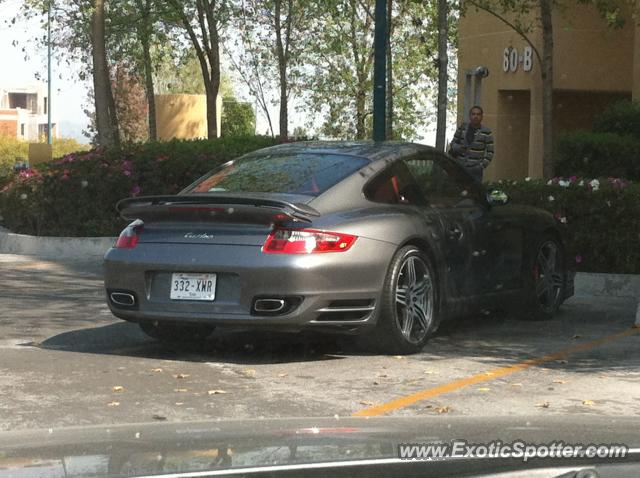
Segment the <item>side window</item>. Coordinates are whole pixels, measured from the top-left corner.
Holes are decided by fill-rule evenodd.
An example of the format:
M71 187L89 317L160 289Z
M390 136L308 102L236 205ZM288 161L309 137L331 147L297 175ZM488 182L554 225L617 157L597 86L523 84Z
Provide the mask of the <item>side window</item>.
M400 204L425 205L426 203L418 185L415 180L410 170L404 162L397 162L373 179L365 189L365 196L371 201L389 204Z
M434 159L426 158L424 159L413 159L405 160L407 166L413 175L420 190L426 199L427 203L438 208L465 207L475 204L476 190L472 186L464 175L459 175L451 168L447 168L442 164Z

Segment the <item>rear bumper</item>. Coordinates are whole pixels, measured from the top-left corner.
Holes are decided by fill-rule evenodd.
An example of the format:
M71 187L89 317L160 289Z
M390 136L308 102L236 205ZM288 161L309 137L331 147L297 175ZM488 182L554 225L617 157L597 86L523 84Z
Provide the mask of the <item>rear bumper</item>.
M141 244L134 249L112 249L107 252L104 263L104 277L108 305L114 315L128 321L157 321L203 323L212 325L266 327L282 330L300 330L308 327L354 329L366 327L375 323L377 309L387 269L395 250L395 245L359 237L357 244L347 252L306 255L263 254L258 246L190 244ZM179 301L169 299L171 273L217 273L216 297L213 302ZM293 298L294 307L281 314L258 314L253 308L255 298L276 298L280 297ZM123 306L112 301L109 294L114 291L131 293L136 297L135 306Z

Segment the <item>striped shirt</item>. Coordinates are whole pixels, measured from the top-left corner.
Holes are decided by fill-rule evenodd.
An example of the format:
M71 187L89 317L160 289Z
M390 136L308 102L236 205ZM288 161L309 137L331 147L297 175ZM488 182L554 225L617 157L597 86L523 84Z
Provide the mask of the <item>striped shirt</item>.
M463 123L457 129L450 146L450 154L467 167L481 165L483 169L487 167L493 158L494 152L494 143L491 129L484 126L474 129L469 123ZM472 142L468 142L467 138L472 138ZM472 131L468 131L471 127Z

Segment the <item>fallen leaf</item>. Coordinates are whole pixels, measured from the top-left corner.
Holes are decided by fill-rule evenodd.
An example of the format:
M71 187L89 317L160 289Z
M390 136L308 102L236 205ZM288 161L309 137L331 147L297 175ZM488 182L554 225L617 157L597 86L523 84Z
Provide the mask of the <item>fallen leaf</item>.
M120 405L120 402L116 401L112 401L112 402L107 403L107 406L111 407L115 407Z
M436 407L435 409L437 413L441 414L448 413L453 410L452 408L448 406L443 406L445 407Z
M161 415L155 414L151 417L155 420L159 420L162 421L167 419L166 417Z
M185 403L183 402L175 402L175 405L177 406L181 406Z
M426 370L425 369L424 374L439 374L439 372L437 371L430 370Z
M359 404L366 406L373 406L374 404L374 403L370 401L366 401L362 400L364 401L359 401Z
M595 405L595 402L591 400L583 400L582 404L586 406L591 406Z
M547 401L536 404L536 407L544 408L548 408L550 407L550 403Z
M598 375L598 379L599 378L605 379L609 377L605 375L604 375Z
M113 392L122 392L124 389L124 387L122 386L115 386L112 388Z
M163 369L161 368L154 368L149 371L156 373L163 372Z
M554 382L552 383L559 384L564 384L567 382L564 380L557 379L552 381Z
M401 360L406 359L406 356L399 355L395 355L394 358L397 359Z
M481 392L486 392L490 391L490 388L486 387L483 387L476 389Z
M427 405L422 408L429 409L433 408L433 405Z
M389 376L386 374L379 374L378 376L381 378L386 378Z
M375 381L373 381L373 385L379 385L379 382Z
M173 390L175 391L173 392L186 392L189 390L185 388L178 388Z
M178 379L182 379L190 377L190 374L186 374L180 373L181 374L174 375L173 374L174 378Z
M484 373L484 375L489 376L491 376L495 374L496 373L488 371Z
M509 385L516 387L521 387L523 386L522 383L513 383Z
M279 379L280 378L283 378L288 376L288 373L282 373L278 374Z
M223 390L208 390L207 394L209 395L226 394L227 392Z
M241 375L242 375L246 378L254 378L256 375L256 370L254 369L245 369L241 371Z
M127 368L123 367L117 367L117 370L119 371L123 371Z

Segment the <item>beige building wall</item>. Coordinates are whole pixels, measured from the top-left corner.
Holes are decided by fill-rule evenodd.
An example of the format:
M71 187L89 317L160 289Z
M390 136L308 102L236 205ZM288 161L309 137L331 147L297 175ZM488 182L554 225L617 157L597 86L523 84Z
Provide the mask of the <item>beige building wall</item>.
M525 40L503 22L486 12L476 11L471 7L461 20L459 32L458 120L463 121L465 72L478 66L487 66L490 72L489 76L482 80L481 105L485 111L484 123L494 130L496 155L485 176L489 180L542 176L542 93L541 66L534 52L530 71L525 71L525 50L529 45ZM630 20L623 29L610 29L593 7L580 5L554 12L554 135L581 128L589 128L595 115L613 101L630 97L632 89L640 99L640 46L640 31ZM515 50L517 54L516 68L508 61L504 72L505 49ZM534 30L528 37L542 55L540 30ZM530 23L535 24L533 15Z
M155 95L156 109L157 135L159 140L207 138L206 95L176 94ZM221 125L222 98L218 96L217 101L217 136L220 137Z

